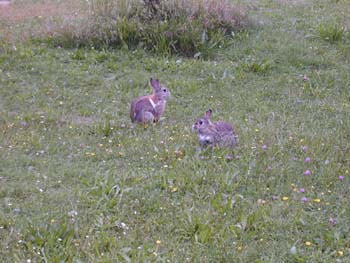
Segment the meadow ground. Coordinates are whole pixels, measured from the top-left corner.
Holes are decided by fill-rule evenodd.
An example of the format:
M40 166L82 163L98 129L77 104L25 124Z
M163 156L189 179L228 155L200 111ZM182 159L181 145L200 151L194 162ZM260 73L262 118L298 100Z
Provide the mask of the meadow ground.
M90 48L79 49L54 47L46 42L20 40L24 33L29 34L43 16L38 1L25 11L40 10L27 20L0 9L0 207L0 257L6 262L350 262L350 172L350 37L347 31L350 23L350 2L326 0L301 1L264 0L247 2L252 27L235 35L231 47L219 50L211 60L199 60L177 57L165 57L139 50L98 50ZM209 108L213 108L213 120L224 119L234 124L239 136L239 146L233 151L215 149L196 156L197 139L190 129L194 120ZM162 120L156 125L132 127L128 113L130 99L150 92L150 86L144 87L151 76L158 78L171 89L173 96ZM66 14L74 9L52 8Z

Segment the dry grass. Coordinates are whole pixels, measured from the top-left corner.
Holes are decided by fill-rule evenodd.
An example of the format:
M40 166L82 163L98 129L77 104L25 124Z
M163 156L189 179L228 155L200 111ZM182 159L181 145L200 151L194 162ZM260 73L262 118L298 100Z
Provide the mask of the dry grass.
M27 40L28 38L46 35L52 35L60 31L70 25L72 25L77 21L88 18L88 8L78 1L79 2L69 1L65 1L61 3L46 2L32 3L23 3L4 5L0 5L0 25L1 23L0 31L1 39L6 41L13 42Z
M176 54L188 56L200 55L206 57L216 48L224 46L230 42L231 33L243 28L247 24L246 13L243 7L226 0L215 1L211 0L193 0L189 1L177 0L147 1L103 0L79 2L65 1L56 2L42 1L34 3L16 2L0 9L0 20L2 40L12 43L29 39L35 39L46 40L55 46L70 47L92 46L97 48L113 47L142 48L162 54Z

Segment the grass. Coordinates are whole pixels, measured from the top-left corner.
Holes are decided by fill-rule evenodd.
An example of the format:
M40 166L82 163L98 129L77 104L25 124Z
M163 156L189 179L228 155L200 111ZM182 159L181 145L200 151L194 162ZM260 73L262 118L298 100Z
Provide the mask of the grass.
M322 38L328 41L333 42L341 41L343 38L345 34L345 28L335 23L328 23L330 22L327 23L319 26L319 33L321 37Z
M142 49L154 52L160 55L168 56L173 54L182 56L208 58L219 48L227 46L232 40L232 35L244 29L248 24L245 12L241 6L226 0L213 1L195 0L188 1L170 0L158 1L92 0L90 1L75 1L51 2L39 1L28 5L20 2L16 2L3 10L4 26L3 32L5 39L11 39L15 42L19 35L21 40L24 38L44 41L54 47L58 46L68 48L94 47L98 49L121 48L129 50Z
M250 2L251 10L249 14L255 25L249 30L235 34L230 47L219 49L211 60L196 60L179 57L163 57L140 49L128 50L53 47L47 42L21 40L21 31L29 24L0 18L1 29L13 34L0 47L0 237L2 262L272 262L350 262L349 216L350 124L349 60L350 56L348 31L338 41L326 41L320 34L320 24L326 25L334 18L348 29L350 5L347 1L315 1L268 1ZM131 98L149 93L150 87L143 88L151 75L156 77L170 88L174 98L169 103L163 120L156 125L132 127L128 115ZM238 146L233 152L218 149L196 156L197 138L190 128L195 120L209 108L213 108L213 120L225 119L235 125L239 137ZM227 154L233 154L233 160L225 159Z

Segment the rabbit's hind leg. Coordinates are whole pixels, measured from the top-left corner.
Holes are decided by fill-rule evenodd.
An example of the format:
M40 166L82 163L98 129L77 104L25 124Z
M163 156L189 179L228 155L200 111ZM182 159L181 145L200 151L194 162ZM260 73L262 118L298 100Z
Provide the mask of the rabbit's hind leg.
M146 123L146 122L153 123L155 121L155 117L154 116L151 112L147 111L146 110L143 114L143 122Z
M140 111L136 113L135 120L139 123L143 123L145 124L149 122L153 122L154 120L154 116L151 112L147 111Z

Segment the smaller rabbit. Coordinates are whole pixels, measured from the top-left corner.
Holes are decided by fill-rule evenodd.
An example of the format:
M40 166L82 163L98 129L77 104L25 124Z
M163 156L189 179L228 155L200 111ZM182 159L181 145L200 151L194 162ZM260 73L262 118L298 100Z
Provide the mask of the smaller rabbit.
M212 110L210 109L205 113L204 117L197 120L192 127L193 131L198 134L199 143L202 148L205 148L206 146L210 146L232 148L237 145L236 135L233 127L229 123L222 121L212 123L210 119L212 114Z
M145 123L150 122L154 123L158 121L164 113L166 105L167 100L172 96L168 88L160 84L158 79L151 78L150 83L153 89L153 93L151 95L139 97L131 102L130 113L130 117L132 122Z

